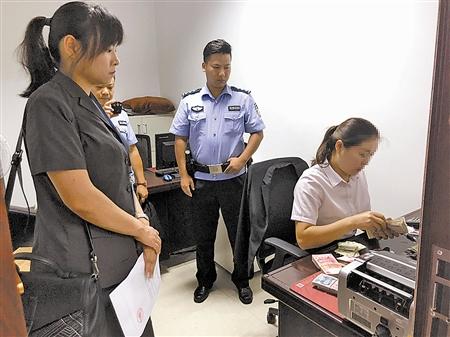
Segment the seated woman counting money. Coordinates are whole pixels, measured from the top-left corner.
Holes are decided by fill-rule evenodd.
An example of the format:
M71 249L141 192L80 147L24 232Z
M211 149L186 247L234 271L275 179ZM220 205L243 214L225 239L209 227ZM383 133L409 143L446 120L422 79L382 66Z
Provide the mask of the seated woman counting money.
M358 228L374 233L377 238L386 238L393 235L387 228L387 220L383 214L371 210L370 200L366 178L363 170L377 150L380 137L378 129L370 122L361 118L349 118L340 124L329 128L326 132L310 168L304 171L298 181L294 190L294 200L291 219L295 221L297 243L303 249L310 249L324 246L336 240L344 239L353 236Z

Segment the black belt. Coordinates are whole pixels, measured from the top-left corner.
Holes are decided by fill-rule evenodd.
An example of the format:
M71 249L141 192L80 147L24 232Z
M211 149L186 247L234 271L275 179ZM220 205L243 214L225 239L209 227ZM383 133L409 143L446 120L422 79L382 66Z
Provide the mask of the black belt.
M193 164L195 172L196 171L211 174L216 174L223 173L228 166L229 166L229 162L213 165L205 165L194 161Z

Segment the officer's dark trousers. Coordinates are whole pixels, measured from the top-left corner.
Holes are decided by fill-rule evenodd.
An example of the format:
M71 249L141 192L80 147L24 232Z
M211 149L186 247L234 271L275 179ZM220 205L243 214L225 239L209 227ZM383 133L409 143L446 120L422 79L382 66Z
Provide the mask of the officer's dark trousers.
M223 181L214 181L196 180L192 201L194 226L197 248L196 253L197 271L196 275L198 284L210 288L212 286L217 277L214 260L214 249L220 209L225 223L232 250L234 251L241 199L245 174L238 177ZM235 266L232 276L232 280L237 287L244 287L248 286L248 279L238 280Z

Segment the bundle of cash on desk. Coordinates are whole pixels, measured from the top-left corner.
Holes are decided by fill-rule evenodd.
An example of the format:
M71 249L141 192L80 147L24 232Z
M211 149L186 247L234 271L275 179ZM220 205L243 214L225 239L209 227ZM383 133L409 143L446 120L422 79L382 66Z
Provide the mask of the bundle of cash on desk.
M339 274L340 271L343 266L342 264L338 262L332 254L312 254L311 257L312 257L312 261L317 268L321 269L323 273L330 275L335 275Z
M394 236L394 234L400 235L407 234L408 232L406 222L404 217L399 217L401 218L394 219L390 219L390 218L386 220L388 236L390 237ZM383 236L382 234L377 232L378 231L367 230L367 235L369 239L375 238L379 238Z
M405 252L407 256L411 257L412 259L417 260L418 246L418 244L416 244L412 246L408 248L407 248Z
M366 248L366 246L360 243L352 241L345 241L343 242L338 242L338 247L335 251L336 253L346 257L348 257L352 258L357 257L360 255L359 251ZM343 260L346 262L348 261Z

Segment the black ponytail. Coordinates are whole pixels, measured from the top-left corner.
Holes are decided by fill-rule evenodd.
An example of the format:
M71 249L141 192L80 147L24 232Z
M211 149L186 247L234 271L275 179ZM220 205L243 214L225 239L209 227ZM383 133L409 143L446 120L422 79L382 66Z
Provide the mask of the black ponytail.
M42 32L45 25L49 23L47 18L42 16L33 18L28 25L25 33L25 37L19 48L20 62L30 75L31 79L31 82L28 87L20 96L25 97L29 97L37 88L51 79L55 73L55 65L48 48L45 43Z
M85 56L89 59L92 59L109 48L122 43L123 37L123 28L120 21L101 6L76 1L67 3L58 8L51 19L41 16L35 18L28 24L24 39L19 47L20 61L31 77L31 82L27 89L20 95L27 98L39 87L50 80L54 75L61 62L61 57L59 49L59 43L66 35L72 35L81 45L80 59ZM50 26L47 48L42 33L44 25Z
M331 127L327 130L321 143L316 153L316 158L312 161L312 165L318 164L322 164L326 161L325 160L329 159L334 148L335 142L335 140L333 143L333 138L332 136L338 126L337 125Z
M356 146L369 139L375 137L379 139L380 135L378 129L368 120L361 118L350 118L338 125L330 127L326 132L324 137L317 151L315 159L312 161L312 165L319 164L324 164L326 160L329 162L337 141L341 140L345 147L349 147Z

